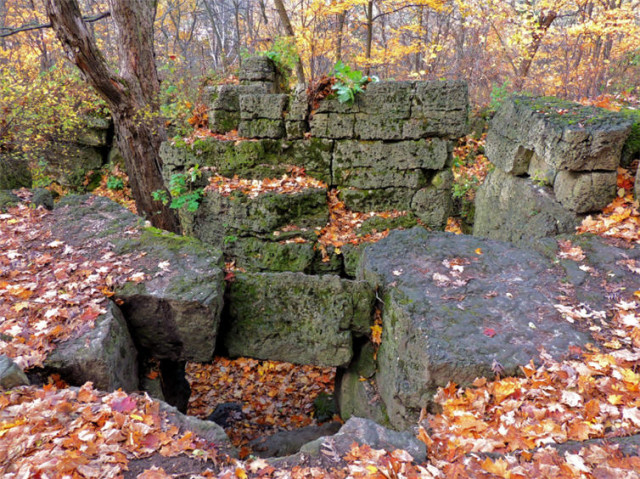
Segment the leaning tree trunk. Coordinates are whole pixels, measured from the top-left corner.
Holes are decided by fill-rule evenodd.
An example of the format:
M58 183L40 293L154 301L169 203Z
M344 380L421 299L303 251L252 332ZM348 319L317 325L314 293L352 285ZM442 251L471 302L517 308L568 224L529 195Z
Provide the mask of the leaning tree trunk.
M153 43L153 26L156 10L156 0L108 0L115 24L120 57L120 76L110 70L94 39L83 20L76 0L45 0L46 10L58 38L63 45L68 56L77 66L91 85L107 103L113 117L118 147L124 159L135 202L139 212L149 219L154 226L174 232L180 231L177 216L168 206L153 200L151 192L166 189L162 180L160 159L158 154L161 143L167 138L160 116L158 100L159 82L155 61Z
M275 6L286 34L289 37L295 42L295 33L292 25L283 2L283 0L274 0ZM296 69L297 83L301 85L307 84L306 82L302 60L299 54L295 65Z

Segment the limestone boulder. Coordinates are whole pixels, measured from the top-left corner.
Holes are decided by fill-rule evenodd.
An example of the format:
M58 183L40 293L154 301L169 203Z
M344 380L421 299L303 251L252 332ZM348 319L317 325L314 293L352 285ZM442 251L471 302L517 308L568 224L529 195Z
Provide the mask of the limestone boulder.
M429 406L436 390L451 381L461 385L469 384L478 376L492 377L497 364L506 376L517 374L520 366L538 358L541 346L554 358L567 354L570 346L583 346L593 338L562 318L554 306L561 291L561 276L553 268L553 262L539 254L506 243L415 229L393 232L387 238L366 248L360 265L359 276L378 288L383 301L383 335L377 358L376 383L392 426L397 429L404 429L415 423L422 408Z
M4 212L8 208L16 205L21 202L21 199L10 190L0 190L0 212Z
M120 388L126 391L134 391L138 389L138 374L137 351L128 329L127 324L120 310L116 304L110 301L107 307L107 312L96 319L94 327L77 336L58 344L56 348L46 359L44 363L45 370L57 373L68 383L75 386L80 386L89 381L93 382L94 388L106 391L111 391Z
M335 434L341 427L340 422L330 422L319 426L313 425L291 430L283 431L278 432L269 436L258 438L248 443L254 454L258 457L264 458L288 456L297 453L302 446L319 438Z
M566 208L577 213L586 213L601 210L607 205L616 197L617 189L617 171L595 172L574 172L562 170L558 172L553 183L555 196L558 201Z
M326 366L346 366L353 356L352 342L354 334L364 335L369 333L375 297L374 290L365 282L345 280L333 275L312 276L299 273L238 273L228 288L228 317L225 322L223 343L231 357L245 356L304 364L314 364Z
M10 156L6 154L0 154L0 190L9 190L23 188L31 188L32 184L32 177L31 172L27 163L21 159Z
M282 119L289 102L289 96L285 94L241 94L239 97L240 115L242 120L265 119L277 120Z
M302 447L301 452L312 455L317 455L324 444L331 444L334 449L341 451L349 451L352 444L367 445L374 449L381 449L391 452L398 449L408 452L416 462L420 463L426 460L426 446L410 432L400 432L388 429L369 419L354 417L345 422L336 435L318 439Z
M299 230L304 235L303 229L312 230L316 227L323 227L328 219L328 210L326 206L326 190L310 188L301 192L289 194L265 193L255 197L239 192L226 196L216 192L208 192L204 197L197 212L192 215L187 232L203 241L220 247L236 238L248 237L261 235L276 240L271 233L290 225L295 225L297 228L286 228L290 230Z
M16 364L10 358L3 354L0 357L0 389L9 389L30 384L30 381L20 367Z
M504 171L517 173L526 171L527 151L533 151L549 165L557 170L582 171L604 170L615 171L620 162L622 148L631 130L632 121L621 114L593 107L587 107L553 98L513 97L505 101L492 120L487 140L487 157Z
M462 81L434 81L430 82L416 82L414 96L412 102L411 118L406 121L403 126L403 137L408 138L444 137L451 138L458 138L467 134L468 130L468 111L469 105L467 84Z
M497 168L488 175L476 194L475 210L474 235L526 245L538 238L573 232L582 219L580 215L566 209L556 199L551 188L537 184L525 178L517 177L504 172Z
M104 254L105 248L118 254L128 255L131 268L141 274L137 281L131 280L116 289L115 298L122 302L121 309L137 346L144 352L158 359L206 362L212 359L223 302L224 280L221 251L192 238L184 237L145 226L141 219L123 207L105 198L87 195L65 197L54 210L52 229L54 235L69 244L81 249L90 257L94 254Z

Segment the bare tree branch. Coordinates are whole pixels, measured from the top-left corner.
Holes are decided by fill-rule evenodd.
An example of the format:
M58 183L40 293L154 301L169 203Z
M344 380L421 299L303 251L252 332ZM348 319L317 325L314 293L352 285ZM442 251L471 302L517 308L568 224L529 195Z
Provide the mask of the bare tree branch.
M8 37L22 32L37 30L48 28L53 28L51 23L37 25L29 24L21 26L16 28L6 27L0 27L0 38ZM110 11L107 11L91 16L82 17L85 23L92 23L98 21L111 15Z

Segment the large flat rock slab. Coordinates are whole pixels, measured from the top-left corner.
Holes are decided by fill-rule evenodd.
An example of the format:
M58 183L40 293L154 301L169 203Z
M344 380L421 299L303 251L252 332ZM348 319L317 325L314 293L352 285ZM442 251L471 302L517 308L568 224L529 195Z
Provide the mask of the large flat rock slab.
M224 282L221 251L192 238L183 237L145 226L143 220L123 207L105 198L87 195L66 197L53 212L52 230L56 237L83 250L86 255L104 254L105 246L113 253L127 255L130 267L137 272L137 276L116 288L115 294L137 347L143 352L158 359L204 361L212 360L223 301Z
M376 382L393 427L403 429L416 422L421 408L429 406L436 388L446 386L449 381L464 385L481 376L493 377L496 370L508 375L517 375L520 366L538 358L540 349L544 348L551 356L559 357L567 353L570 346L582 346L593 340L590 336L562 318L554 306L561 294L560 285L564 275L549 258L530 250L519 249L510 244L467 236L430 232L416 228L406 231L392 232L389 237L365 249L358 276L377 287L384 302L382 343L378 352Z

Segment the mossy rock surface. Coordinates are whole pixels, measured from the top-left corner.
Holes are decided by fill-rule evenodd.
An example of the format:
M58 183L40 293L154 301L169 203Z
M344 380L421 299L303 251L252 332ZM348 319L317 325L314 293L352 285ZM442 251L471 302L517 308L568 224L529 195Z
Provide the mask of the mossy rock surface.
M8 190L24 188L31 188L32 184L32 175L26 161L4 154L0 154L0 190Z
M520 97L506 99L492 120L487 137L487 158L506 172L521 174L527 171L532 151L543 159L548 165L556 170L583 171L602 170L615 171L619 164L623 147L631 130L633 121L624 115L599 108L582 106L578 104L548 97Z
M312 230L317 227L323 227L328 220L328 210L326 202L326 191L322 189L309 189L296 193L289 194L269 193L261 194L253 198L243 193L237 192L227 196L212 191L206 194L198 210L193 216L189 233L205 242L221 247L228 237L269 236L274 232L288 226L295 230Z
M627 167L636 159L640 159L640 111L638 110L624 109L619 112L622 114L633 122L631 131L623 147L622 154L621 164L623 167Z
M104 254L109 251L128 256L131 268L136 272L145 273L144 279L140 282L130 281L117 288L115 297L122 301L121 308L137 346L156 359L207 361L212 359L222 307L224 287L221 250L196 240L144 226L143 220L107 198L86 195L64 197L55 208L52 230L56 238L85 251L88 256Z
M247 356L262 359L280 360L301 364L314 364L326 366L347 365L352 357L352 334L368 332L373 310L374 292L366 283L344 280L336 276L311 276L298 273L238 273L228 288L228 318L225 325L224 345L232 357Z
M8 208L17 205L22 200L10 190L0 190L0 211L4 212Z

